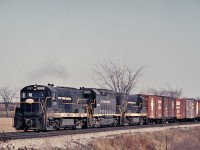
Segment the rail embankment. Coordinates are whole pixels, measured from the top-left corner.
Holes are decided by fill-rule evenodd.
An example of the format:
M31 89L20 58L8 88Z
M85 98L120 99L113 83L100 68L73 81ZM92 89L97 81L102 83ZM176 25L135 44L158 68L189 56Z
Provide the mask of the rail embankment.
M71 149L69 150L76 149L82 150L89 149L102 150L106 149L113 150L118 150L125 149L123 150L134 149L140 150L145 149L157 149L161 150L168 149L178 149L182 150L191 149L200 149L199 138L200 140L200 124L189 124L191 125L171 126L160 127L150 128L141 128L124 130L112 131L101 132L81 134L67 135L58 136L54 137L41 138L37 138L18 140L12 140L5 142L0 142L0 149L6 148L23 149Z

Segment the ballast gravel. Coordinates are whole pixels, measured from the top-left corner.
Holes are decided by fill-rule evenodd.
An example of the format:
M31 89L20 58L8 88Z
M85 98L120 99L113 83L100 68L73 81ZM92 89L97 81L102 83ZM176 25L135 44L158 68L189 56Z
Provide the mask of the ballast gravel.
M193 127L200 126L200 124L195 124L193 125L171 126L161 127L149 128L133 129L114 131L110 131L94 133L79 134L71 135L66 135L54 137L40 138L27 139L19 140L12 140L4 142L0 142L0 149L14 149L18 150L21 149L25 149L29 150L36 149L41 150L41 149L45 150L56 149L78 149L78 147L82 147L83 145L87 145L87 143L88 143L103 137L108 138L112 138L116 136L116 135L125 134L144 134L145 132L149 132L160 131L164 130L184 128L185 129L189 129Z

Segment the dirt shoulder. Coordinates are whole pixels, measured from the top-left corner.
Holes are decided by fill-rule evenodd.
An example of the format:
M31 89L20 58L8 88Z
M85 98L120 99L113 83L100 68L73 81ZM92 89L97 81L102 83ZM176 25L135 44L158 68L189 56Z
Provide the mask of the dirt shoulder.
M16 132L15 128L13 128L13 118L0 118L0 132L4 132L2 131L7 132Z
M179 132L179 130L190 130L193 128L200 127L200 123L195 125L184 125L180 127L159 127L148 129L150 128L136 129L122 130L118 131L114 131L95 133L80 134L72 135L67 135L55 137L41 138L30 139L16 140L9 141L5 143L1 143L0 147L4 148L8 147L11 149L17 149L21 148L34 149L88 149L86 148L90 146L88 144L92 143L96 143L102 139L102 138L107 140L116 138L117 136L126 135L136 136L137 135L145 135L150 133L161 132L175 130Z

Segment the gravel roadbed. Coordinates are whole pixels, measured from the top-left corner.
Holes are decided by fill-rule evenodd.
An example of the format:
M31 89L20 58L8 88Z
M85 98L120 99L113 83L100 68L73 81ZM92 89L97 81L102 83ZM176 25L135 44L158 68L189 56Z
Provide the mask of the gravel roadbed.
M38 149L42 149L46 150L53 149L77 149L77 147L82 147L80 146L85 145L88 143L103 137L108 138L112 138L116 136L116 135L125 134L144 134L145 132L149 132L160 131L168 129L174 129L178 130L179 128L183 129L189 129L193 127L200 126L200 124L196 124L192 125L188 125L176 126L172 126L149 128L133 129L114 131L102 132L94 133L80 134L70 135L66 135L54 137L40 138L27 139L19 140L14 140L3 142L0 143L0 149L3 148L7 149L8 146L11 149L25 149L23 148L29 149L33 149L31 148Z

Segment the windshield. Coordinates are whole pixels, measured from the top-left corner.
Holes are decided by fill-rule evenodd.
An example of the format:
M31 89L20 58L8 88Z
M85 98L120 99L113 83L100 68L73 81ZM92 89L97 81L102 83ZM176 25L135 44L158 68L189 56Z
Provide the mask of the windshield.
M40 98L38 99L44 98L44 91L30 91L25 93L24 91L22 94L22 98L31 98L36 99Z
M20 110L21 112L28 113L41 113L42 112L41 103L34 103L30 104L26 103L21 103Z

